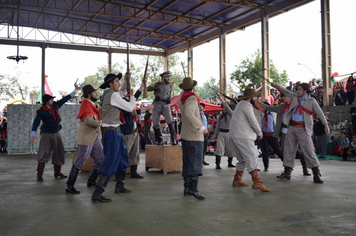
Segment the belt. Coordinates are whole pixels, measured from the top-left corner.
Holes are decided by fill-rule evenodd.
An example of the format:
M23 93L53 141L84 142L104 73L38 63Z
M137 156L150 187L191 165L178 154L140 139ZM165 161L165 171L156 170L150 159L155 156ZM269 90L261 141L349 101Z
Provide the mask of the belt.
M273 132L264 132L263 130L263 135L267 137L273 136Z
M219 133L220 132L228 133L229 131L229 129L219 129Z
M288 128L288 125L287 125L283 123L282 124L282 128Z
M299 127L304 128L305 126L305 122L301 121L303 122L299 122L292 120L290 121L290 125L297 127Z
M154 134L154 131L150 131L150 134Z
M115 127L113 126L109 126L107 127L101 127L101 130L102 134L103 134L108 131L113 130L118 130L119 132L120 128L119 126Z

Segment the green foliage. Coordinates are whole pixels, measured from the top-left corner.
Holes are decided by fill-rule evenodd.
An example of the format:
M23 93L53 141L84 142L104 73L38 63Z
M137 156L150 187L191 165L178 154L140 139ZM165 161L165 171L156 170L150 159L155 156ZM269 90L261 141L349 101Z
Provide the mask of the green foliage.
M256 89L262 85L262 78L258 75L262 75L262 59L260 50L257 50L254 55L252 55L244 60L237 66L235 71L231 75L231 80L236 82L239 87L242 91L248 87ZM288 81L288 76L285 70L280 74L275 65L273 63L270 59L270 78L276 83L285 86Z
M217 96L215 92L209 87L211 87L217 90L218 91L220 91L220 86L218 82L215 78L211 77L210 79L201 86L197 85L195 88L195 92L200 98L204 100L208 99L212 100Z
M25 84L20 82L18 78L20 76L18 75L15 77L11 77L8 75L0 75L0 100L9 101L9 99L15 99L16 95L20 95L22 100L26 100L27 96L29 93L29 89L28 85Z

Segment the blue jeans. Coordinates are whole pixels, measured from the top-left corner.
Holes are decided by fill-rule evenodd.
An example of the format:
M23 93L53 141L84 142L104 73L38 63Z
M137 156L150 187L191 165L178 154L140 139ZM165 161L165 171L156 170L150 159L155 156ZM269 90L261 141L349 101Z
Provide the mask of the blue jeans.
M103 151L105 157L97 174L110 177L116 173L120 174L121 173L126 173L126 168L130 166L129 161L129 157L127 149L124 138L120 131L116 130L111 130L104 133L102 138L103 144Z
M182 175L184 178L202 176L202 172L203 152L203 148L204 142L202 141L187 141L182 139L183 167Z

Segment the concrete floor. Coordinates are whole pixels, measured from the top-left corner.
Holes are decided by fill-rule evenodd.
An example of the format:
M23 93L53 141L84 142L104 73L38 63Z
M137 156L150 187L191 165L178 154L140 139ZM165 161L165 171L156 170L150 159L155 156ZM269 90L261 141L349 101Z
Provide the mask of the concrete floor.
M235 169L227 167L226 159L223 158L222 170L216 170L213 165L214 156L207 156L205 160L211 164L203 168L204 176L200 178L199 190L207 198L202 201L190 196L183 196L183 182L179 173L170 173L164 176L158 169L145 172L144 153L138 172L146 178L140 180L128 178L125 185L133 191L127 194L114 194L114 181L110 181L104 195L114 201L110 203L92 203L90 199L94 188L86 188L87 172L80 173L75 187L81 191L80 195L65 194L65 179L53 179L53 167L47 163L44 175L45 182L36 182L36 164L35 156L26 155L8 156L0 156L0 236L45 235L87 236L96 235L132 235L136 236L156 235L177 235L188 236L211 235L261 235L265 236L288 235L355 235L356 205L355 176L356 162L330 161L321 161L321 171L324 184L312 184L312 177L302 176L299 160L291 180L285 181L276 180L275 176L282 171L282 163L277 159L270 159L270 171L260 173L266 186L273 190L269 193L265 193L251 189L251 187L232 187L231 185ZM73 154L67 153L66 164L63 168L63 173L68 174ZM250 175L246 174L243 179L251 184ZM259 159L261 166L263 161Z

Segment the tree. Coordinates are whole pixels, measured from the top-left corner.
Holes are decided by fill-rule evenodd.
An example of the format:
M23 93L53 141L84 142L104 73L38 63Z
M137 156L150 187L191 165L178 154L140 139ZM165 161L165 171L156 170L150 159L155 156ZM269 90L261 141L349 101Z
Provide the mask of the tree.
M214 88L215 90L220 91L220 88L218 83L216 79L212 77L210 79L203 84L203 86L196 86L195 91L195 92L200 98L204 100L208 99L212 100L213 98L217 96L215 92L210 87Z
M15 77L11 77L8 75L0 75L0 98L1 100L8 101L10 98L14 100L17 95L20 95L22 100L26 100L27 97L29 93L29 89L28 85L19 81L19 77L20 73Z
M252 55L241 62L240 65L236 66L237 69L231 74L231 80L236 82L240 89L243 90L248 87L256 89L262 85L262 78L258 75L261 75L262 67L262 59L260 50L257 50L254 55ZM288 76L285 70L280 74L271 60L270 61L270 78L276 83L285 86L288 81Z
M38 100L39 95L40 93L38 89L34 89L30 92L29 97L30 95L30 100L31 104L35 104Z

